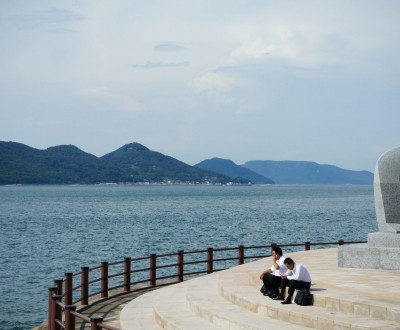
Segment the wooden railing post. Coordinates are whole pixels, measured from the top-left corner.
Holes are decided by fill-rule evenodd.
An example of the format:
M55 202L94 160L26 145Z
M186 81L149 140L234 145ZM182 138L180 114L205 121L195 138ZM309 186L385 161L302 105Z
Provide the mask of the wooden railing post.
M100 324L103 320L103 318L99 317L92 317L90 320L91 324L91 328L89 329L94 330L101 330L101 329L98 324L99 322Z
M54 295L52 298L52 309L51 328L53 330L61 330L61 326L56 322L58 321L62 322L62 309L58 302L61 302L62 298L62 296L60 295Z
M75 312L76 308L76 306L74 305L66 305L65 308L65 314L64 312L65 318L65 330L75 330L75 315L71 312Z
M53 330L52 327L52 317L54 314L53 308L52 297L57 294L57 287L49 287L48 290L48 330Z
M244 247L243 245L239 245L238 250L238 263L239 265L244 264Z
M344 240L339 240L338 243L339 246L344 245Z
M64 305L72 305L72 297L73 291L72 293L73 285L73 273L65 273L64 292L65 290L64 299Z
M183 282L184 276L184 252L183 250L179 250L178 252L177 259L177 265L178 269L177 270L178 282Z
M150 254L150 286L155 287L156 285L156 263L157 255L155 254Z
M89 267L85 266L86 267L81 267L81 294L80 301L82 305L88 305L89 295Z
M124 262L124 290L125 292L129 292L130 291L131 275L131 258L129 257L125 257Z
M110 264L106 261L101 263L101 297L103 298L107 298L108 296L108 264Z
M213 248L208 248L207 251L207 272L208 274L213 273Z
M304 243L305 249L306 251L310 250L311 244L310 242L306 242Z
M63 295L63 279L58 279L53 281L55 282L54 283L57 288L57 293L55 294L59 295Z

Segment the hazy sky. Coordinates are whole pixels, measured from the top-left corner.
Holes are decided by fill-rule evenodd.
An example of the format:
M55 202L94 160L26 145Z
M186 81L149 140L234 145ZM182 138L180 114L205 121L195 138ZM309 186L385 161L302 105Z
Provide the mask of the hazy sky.
M378 157L387 150L400 145L400 1L336 0L329 1L241 0L160 0L71 1L0 0L0 140L20 142L39 149L62 144L72 144L87 152L101 156L131 142L136 142L192 165L205 159L216 157L230 159L239 164L252 160L310 160L356 170L373 170Z

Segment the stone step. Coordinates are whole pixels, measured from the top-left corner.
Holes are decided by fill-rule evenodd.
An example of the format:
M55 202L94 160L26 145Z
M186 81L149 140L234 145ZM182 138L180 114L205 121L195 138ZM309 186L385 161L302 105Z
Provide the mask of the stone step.
M206 283L201 283L197 286L192 285L188 288L187 297L187 304L193 313L200 316L211 324L215 325L219 329L257 330L276 329L299 330L308 328L303 326L288 323L287 320L281 320L272 318L267 315L256 314L229 301L218 294L218 285L215 281ZM205 291L204 284L207 288Z
M161 328L156 321L154 313L153 304L154 299L157 291L153 291L137 297L127 304L122 310L120 314L120 323L121 329L149 330L160 330Z
M121 318L127 319L129 315L130 322L121 322L122 329L129 329L142 330L150 328L154 330L159 329L182 330L186 329L199 330L217 330L218 328L214 326L199 316L195 315L187 306L186 300L187 284L193 280L165 287L154 291L151 295L147 294L137 298L129 303L127 307L123 309L124 315L121 312ZM140 313L144 313L145 321Z
M257 314L262 315L266 315L272 318L315 329L395 329L399 327L399 323L394 320L382 319L376 320L372 320L361 315L350 314L337 310L333 311L324 307L312 306L299 306L295 304L283 305L279 301L275 301L262 295L257 288L250 284L248 285L235 283L229 282L219 282L219 294L230 302Z
M400 286L397 284L398 280L398 271L355 269L337 268L337 253L335 248L329 250L318 250L303 252L298 252L286 255L294 258L294 260L306 265L309 267L312 278L312 282L311 291L313 295L315 306L325 308L332 312L338 311L349 314L353 314L371 319L395 321L400 323ZM248 271L247 284L251 284L259 289L263 285L259 277L260 272L266 268L268 264L272 263L271 258L266 258L261 260L243 265L243 271ZM238 276L234 276L236 281Z
M372 320L386 320L400 322L400 306L394 306L393 304L385 302L379 299L376 300L372 299L367 299L364 297L341 291L332 289L325 290L318 288L311 289L313 296L314 306L321 307L333 312L340 312L344 313L368 318Z
M314 280L311 287L311 292L313 296L313 306L325 308L331 312L342 312L346 314L353 314L357 316L366 317L375 320L386 320L400 322L400 304L391 300L386 300L384 296L363 296L353 293L350 288L334 286L336 284L324 281L317 277L316 284ZM247 277L242 274L241 276L231 276L231 280L240 285L248 285L253 286L258 289L262 286L262 282L257 274L248 270ZM369 287L365 289L373 292L373 288Z

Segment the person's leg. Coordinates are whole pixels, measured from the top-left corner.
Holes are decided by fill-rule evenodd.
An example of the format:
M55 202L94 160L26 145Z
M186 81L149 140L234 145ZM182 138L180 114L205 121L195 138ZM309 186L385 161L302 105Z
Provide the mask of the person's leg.
M262 293L265 295L267 295L271 294L271 287L269 277L270 279L271 274L269 273L268 273L264 275L262 280L263 280L264 285L264 289Z
M295 280L290 280L289 284L288 295L286 299L281 303L284 304L290 304L292 303L292 299L294 292L296 289L298 285L299 281Z
M299 290L305 290L303 289L309 290L311 285L311 283L310 282L298 281L297 286L296 284L296 289Z
M275 300L284 300L285 292L285 290L289 283L289 280L285 279L283 279L279 277L279 285L277 290L277 294L272 298Z
M281 282L281 277L279 276L271 276L270 279L271 290L272 294L270 297L272 298L276 298L279 294L279 289Z
M274 300L284 300L285 292L287 286L289 286L290 282L290 280L286 279L281 279L280 284L280 292L278 296L279 297L274 298Z

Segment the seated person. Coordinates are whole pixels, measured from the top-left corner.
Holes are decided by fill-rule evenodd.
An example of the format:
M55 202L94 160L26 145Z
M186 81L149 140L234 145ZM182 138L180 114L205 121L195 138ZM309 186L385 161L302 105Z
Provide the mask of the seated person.
M285 274L281 276L282 278L280 289L281 291L280 295L275 298L275 300L284 300L280 303L285 304L291 304L293 295L296 289L298 290L307 289L309 290L311 285L311 279L310 275L308 271L305 267L300 264L296 263L290 258L285 258L285 264L288 270ZM289 287L288 291L288 295L285 301L284 299L284 293L287 286Z
M282 254L282 249L277 246L272 246L272 258L273 264L271 267L260 274L260 279L262 279L264 284L260 291L266 296L273 298L279 296L279 289L281 281L281 276L286 273L287 269L285 265L285 258Z

